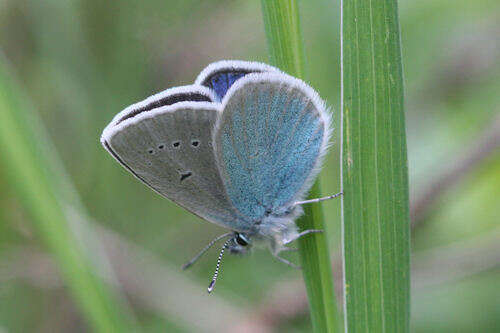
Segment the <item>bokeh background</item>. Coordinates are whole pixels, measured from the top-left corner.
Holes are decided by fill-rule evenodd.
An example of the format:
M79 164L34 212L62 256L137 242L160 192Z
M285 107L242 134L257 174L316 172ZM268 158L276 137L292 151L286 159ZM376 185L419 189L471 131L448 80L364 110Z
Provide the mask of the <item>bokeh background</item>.
M8 61L26 97L35 108L85 208L85 217L74 220L83 242L92 245L90 255L100 259L96 269L120 295L132 319L146 332L246 331L251 332L308 332L310 325L301 274L275 261L264 248L244 257L226 256L215 294L205 295L216 261L217 250L212 250L189 271L180 271L180 266L223 230L193 216L151 191L120 167L98 144L101 131L116 113L128 105L171 86L190 84L206 64L221 59L268 61L259 1L233 0L75 1L0 0L0 51ZM496 0L400 0L400 12L406 92L406 106L412 216L412 332L500 332L500 2ZM72 298L34 224L4 171L5 160L0 160L0 332L85 332L91 330ZM340 27L340 0L301 1L300 5L309 81L333 109L336 128L333 145L321 176L324 194L339 191ZM341 294L340 225L340 201L324 202L338 298Z

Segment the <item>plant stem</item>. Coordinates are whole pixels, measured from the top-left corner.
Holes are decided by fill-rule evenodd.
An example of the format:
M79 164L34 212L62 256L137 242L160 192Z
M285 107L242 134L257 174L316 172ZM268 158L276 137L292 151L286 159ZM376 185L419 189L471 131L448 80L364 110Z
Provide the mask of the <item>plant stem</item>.
M299 250L304 279L308 295L312 322L314 332L335 332L339 330L339 317L334 294L334 287L326 232L321 204L310 204L304 206L305 214L296 222L301 230L314 229L325 230L323 233L311 235L299 239ZM289 74L300 78L304 78L304 57L303 44L300 27L298 6L296 0L262 0L262 9L271 63ZM311 198L321 197L320 185L318 180L311 189L310 194Z
M43 126L22 92L13 75L9 73L7 63L0 53L0 158L5 164L5 178L16 193L21 203L29 213L41 239L52 255L68 288L88 322L91 329L96 332L130 332L136 329L133 317L129 316L122 300L97 277L87 253L83 249L79 240L71 226L70 217L70 209L81 209L76 202L75 194L65 181L67 177L54 151Z
M342 176L343 196L342 201L343 223L345 324L348 331L379 332L409 332L409 290L410 286L409 259L409 214L407 158L403 96L403 83L397 0L342 0Z

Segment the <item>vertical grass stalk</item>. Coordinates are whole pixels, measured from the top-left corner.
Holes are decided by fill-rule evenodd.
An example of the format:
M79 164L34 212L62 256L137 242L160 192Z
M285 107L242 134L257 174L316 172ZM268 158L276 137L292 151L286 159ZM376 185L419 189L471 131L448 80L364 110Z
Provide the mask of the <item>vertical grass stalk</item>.
M329 251L326 238L327 232L299 239L299 250L304 279L308 296L311 314L311 318L314 332L336 332L339 328L339 318L336 304ZM296 0L262 0L262 9L271 63L289 74L304 79L304 57L303 44L300 27L298 6ZM304 205L305 214L297 222L300 229L320 229L325 230L324 219L321 204ZM316 182L310 192L310 197L321 197L320 183Z
M342 185L344 194L342 200L343 224L345 326L349 332L409 332L409 214L407 157L403 97L403 84L400 37L397 4L397 0L342 0Z
M52 145L39 119L14 78L9 72L8 65L0 53L0 158L6 169L0 170L30 216L41 240L54 257L65 283L88 322L92 332L134 332L135 324L122 306L121 300L96 275L92 268L90 261L69 224L68 215L68 207L74 208L75 197L69 189L63 185L65 175L53 150Z

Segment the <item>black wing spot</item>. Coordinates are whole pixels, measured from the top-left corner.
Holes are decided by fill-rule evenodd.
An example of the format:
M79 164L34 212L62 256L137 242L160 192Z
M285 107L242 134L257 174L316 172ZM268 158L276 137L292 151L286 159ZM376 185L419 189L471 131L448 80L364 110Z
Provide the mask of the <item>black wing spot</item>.
M188 171L189 172L181 173L181 176L180 180L181 182L186 179L192 175L192 172Z
M159 144L158 149L162 150L160 149L164 149L164 145L162 145L164 144L160 145Z
M154 152L154 150L153 149L149 149L148 152L149 154L153 154Z
M198 147L200 143L198 140L193 140L191 143L193 147Z
M180 141L174 141L172 144L172 145L174 148L178 148L180 145Z

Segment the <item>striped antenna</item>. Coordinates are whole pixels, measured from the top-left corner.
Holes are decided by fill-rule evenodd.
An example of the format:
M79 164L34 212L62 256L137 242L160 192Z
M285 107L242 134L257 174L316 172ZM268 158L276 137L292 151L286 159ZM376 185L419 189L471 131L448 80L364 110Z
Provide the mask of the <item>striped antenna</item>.
M183 265L182 268L184 270L188 268L194 264L199 258L217 242L222 239L226 237L230 236L234 234L233 232L229 232L221 235L212 240L209 244L202 249L199 253L188 262Z
M230 242L234 240L233 238L229 239L224 243L224 244L220 252L217 262L216 268L211 282L209 285L208 289L208 293L211 293L213 290L215 286L216 281L219 273L219 270L221 262L225 249L228 248Z

